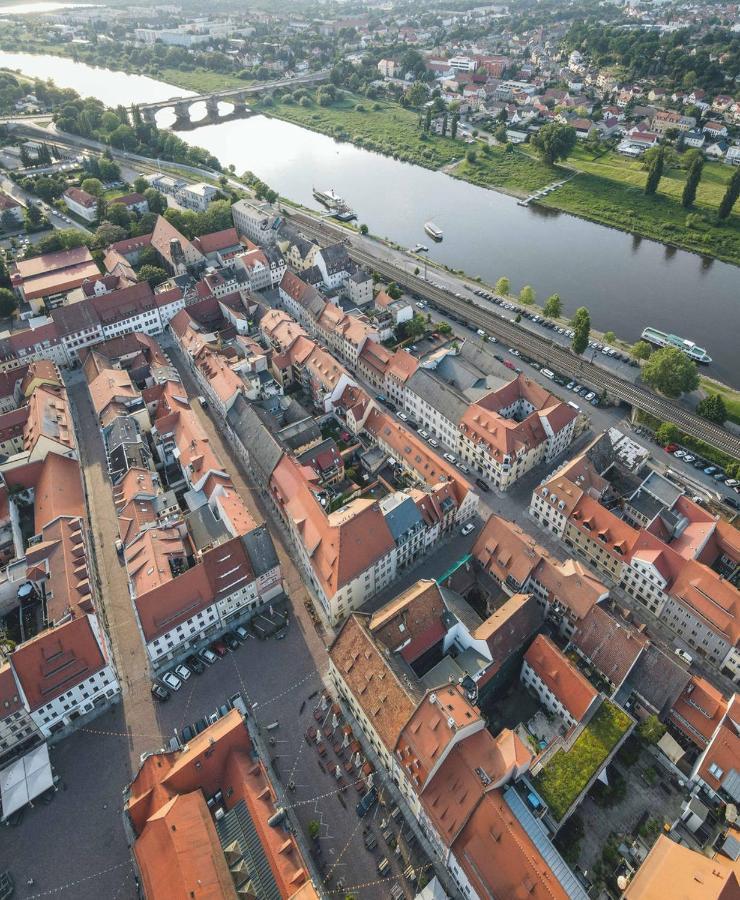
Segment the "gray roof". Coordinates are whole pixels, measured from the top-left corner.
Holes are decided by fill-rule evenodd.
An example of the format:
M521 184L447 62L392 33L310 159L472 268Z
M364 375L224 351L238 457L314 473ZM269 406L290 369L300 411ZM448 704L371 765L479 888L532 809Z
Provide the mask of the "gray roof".
M645 649L638 659L628 678L628 685L634 691L659 714L670 709L684 689L690 678L689 673L670 655L665 653L651 643Z
M255 575L259 577L279 566L279 561L270 532L264 524L243 535L241 539L250 560Z
M137 420L131 416L117 416L104 430L104 438L107 449L109 453L122 444L133 444L141 442L141 438L139 426Z
M234 403L227 414L227 421L249 455L250 463L259 479L264 485L268 484L271 475L283 453L282 449L278 443L265 426L251 405L242 394L238 394Z
M187 515L186 520L187 526L196 549L203 550L212 545L216 545L228 539L230 536L223 522L215 517L209 505L205 503Z
M320 251L328 273L333 274L343 271L350 271L352 265L345 246L341 243L337 243L325 247Z
M382 513L394 540L397 543L416 530L424 523L416 505L410 496L397 492L382 499L379 504Z
M240 800L233 808L226 813L216 825L222 848L233 848L234 842L238 846L244 870L243 882L249 882L249 892L265 900L281 900L282 893L276 882L272 869L260 837L260 834L244 801ZM286 840L289 834L282 823L274 826L277 831L284 833ZM238 887L242 887L241 878Z
M459 423L469 405L467 399L459 392L431 374L426 369L419 369L406 381L406 386L439 412L447 419L455 424Z
M372 280L372 276L368 272L361 268L357 268L350 278L351 281L360 284Z
M314 265L302 270L300 277L304 282L313 287L323 282L323 276L318 266Z

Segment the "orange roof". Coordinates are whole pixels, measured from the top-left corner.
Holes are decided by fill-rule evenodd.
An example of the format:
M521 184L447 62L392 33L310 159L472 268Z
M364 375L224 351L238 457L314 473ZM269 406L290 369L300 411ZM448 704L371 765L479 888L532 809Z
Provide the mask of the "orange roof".
M39 467L34 496L34 525L36 533L40 533L43 527L61 516L86 518L85 504L79 464L77 460L54 453L49 453Z
M126 810L137 838L134 850L144 878L162 888L162 893L146 894L156 899L233 896L231 879L221 885L223 853L205 799L221 789L228 811L244 802L281 897L313 900L317 897L294 839L282 825L268 825L276 810L276 796L262 763L258 760L241 716L236 710L232 711L189 741L184 749L171 753L157 753L146 758L129 789ZM162 817L179 830L177 816L181 816L185 833L182 839L166 838L157 824ZM186 802L179 813L173 813L180 800L193 797L200 799ZM198 861L202 864L207 885L201 885ZM192 841L192 859L186 853ZM153 825L154 833L151 838L146 835ZM184 884L186 893L176 893Z
M699 676L693 676L673 706L670 712L670 721L691 739L693 743L703 749L708 744L727 710L728 702L719 690Z
M421 798L424 809L447 846L452 845L475 808L486 792L509 780L513 773L528 768L533 756L515 733L505 728L495 739L487 729L483 728L456 744L450 751L422 793Z
M232 399L235 395L243 390L244 385L242 380L221 355L205 350L198 362L198 367L203 373L208 383L220 400L224 403Z
M55 628L49 629L16 648L11 657L11 662L22 687L31 710L39 708L91 676L105 666L106 662L93 630L89 617L85 615L67 622Z
M392 651L401 650L404 659L412 660L429 648L426 636L435 641L441 637L439 633L442 617L446 610L439 586L434 580L422 579L387 603L372 615L368 626L375 639L380 641Z
M731 715L727 713L715 734L702 760L697 773L713 790L719 791L725 777L731 770L737 770L740 759L740 725L736 724ZM740 721L740 715L735 717Z
M354 613L347 618L329 649L329 656L382 741L389 750L393 751L402 730L416 709L418 697L409 684L398 677L373 640L367 628L368 620L366 616Z
M624 900L666 900L671 897L677 900L736 900L740 895L740 860L732 861L717 855L712 858L674 842L668 837L661 834L624 892Z
M577 502L569 518L569 523L619 559L627 560L638 535L638 531L587 494L583 494Z
M404 769L409 780L421 791L435 772L446 754L449 746L461 730L481 722L480 711L468 701L460 687L447 685L427 693L406 724L398 738L395 751L400 767Z
M458 863L464 871L475 892L482 897L497 897L515 900L567 900L568 895L506 803L501 792L494 790L486 794L453 844L452 850Z
M125 559L133 596L141 597L172 580L174 576L170 563L176 561L183 565L190 551L178 528L151 528L137 535L126 548Z
M60 622L69 614L74 616L94 612L94 606L83 525L80 518L61 518L43 528L40 541L29 547L26 553L27 577L33 581L40 581L42 573L46 582L47 602L47 618L49 622Z
M388 374L400 381L405 383L408 379L419 367L419 361L411 354L403 350L397 350L390 361L387 370Z
M284 454L272 473L271 484L274 495L299 534L315 574L328 597L333 597L340 588L349 583L393 549L394 541L377 502L365 499L358 499L327 515L309 486L305 473L294 459Z
M103 425L107 424L114 415L126 414L127 410L125 403L140 396L140 392L133 384L127 370L107 368L101 371L88 385L92 405L95 412ZM103 422L101 417L112 403L115 407L111 414Z
M624 620L618 619L599 606L593 606L586 615L578 624L571 641L611 683L617 686L621 685L649 641L649 639Z
M134 852L142 879L145 895L150 900L169 898L176 900L197 897L203 900L215 900L238 897L204 796L200 791L174 796L150 817L142 834L134 843Z
M569 712L577 722L581 721L598 696L598 693L591 684L546 636L539 634L525 653L524 659L540 679Z
M74 448L74 434L66 391L42 384L34 390L28 401L29 414L24 429L24 448L31 451L40 437L44 436L69 448Z

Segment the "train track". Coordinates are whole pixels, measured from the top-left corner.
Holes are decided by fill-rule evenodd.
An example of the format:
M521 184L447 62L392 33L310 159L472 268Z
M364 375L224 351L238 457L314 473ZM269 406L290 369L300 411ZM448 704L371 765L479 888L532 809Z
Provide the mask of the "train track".
M357 247L349 241L349 251L352 258L431 303L442 312L460 316L464 321L493 335L500 341L564 375L589 384L592 389L606 392L610 398L626 403L663 421L672 422L686 432L735 458L740 458L740 439L719 426L698 416L672 400L664 398L647 388L632 383L578 356L547 338L533 334L517 324L479 305L472 299L460 299L450 291L420 280L396 265ZM318 223L311 217L301 212L293 212L290 217L306 232L318 238L347 241L348 231L325 222Z

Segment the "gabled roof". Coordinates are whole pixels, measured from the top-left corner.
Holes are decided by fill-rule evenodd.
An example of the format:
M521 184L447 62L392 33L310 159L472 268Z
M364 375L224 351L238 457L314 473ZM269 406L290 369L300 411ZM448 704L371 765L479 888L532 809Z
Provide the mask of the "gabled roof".
M49 629L16 648L11 657L11 664L21 684L31 710L37 709L89 678L106 665L106 660L96 638L89 616L85 615L67 622L55 628Z
M598 693L591 684L545 635L537 635L525 654L524 659L555 697L568 711L576 722L580 722L597 698Z
M572 638L572 642L606 679L616 686L620 686L649 642L647 638L624 621L619 621L599 606L593 606L579 623Z
M712 858L675 842L662 833L625 890L624 900L666 900L669 896L686 900L735 900L740 894L740 861L733 862L718 855Z

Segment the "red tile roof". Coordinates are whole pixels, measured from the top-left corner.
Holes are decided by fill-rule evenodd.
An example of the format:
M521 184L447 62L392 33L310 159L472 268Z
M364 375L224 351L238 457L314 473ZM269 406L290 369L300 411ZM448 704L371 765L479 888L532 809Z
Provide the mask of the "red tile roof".
M598 696L598 693L591 684L545 635L538 635L525 653L524 659L539 678L568 711L577 722L581 721Z

